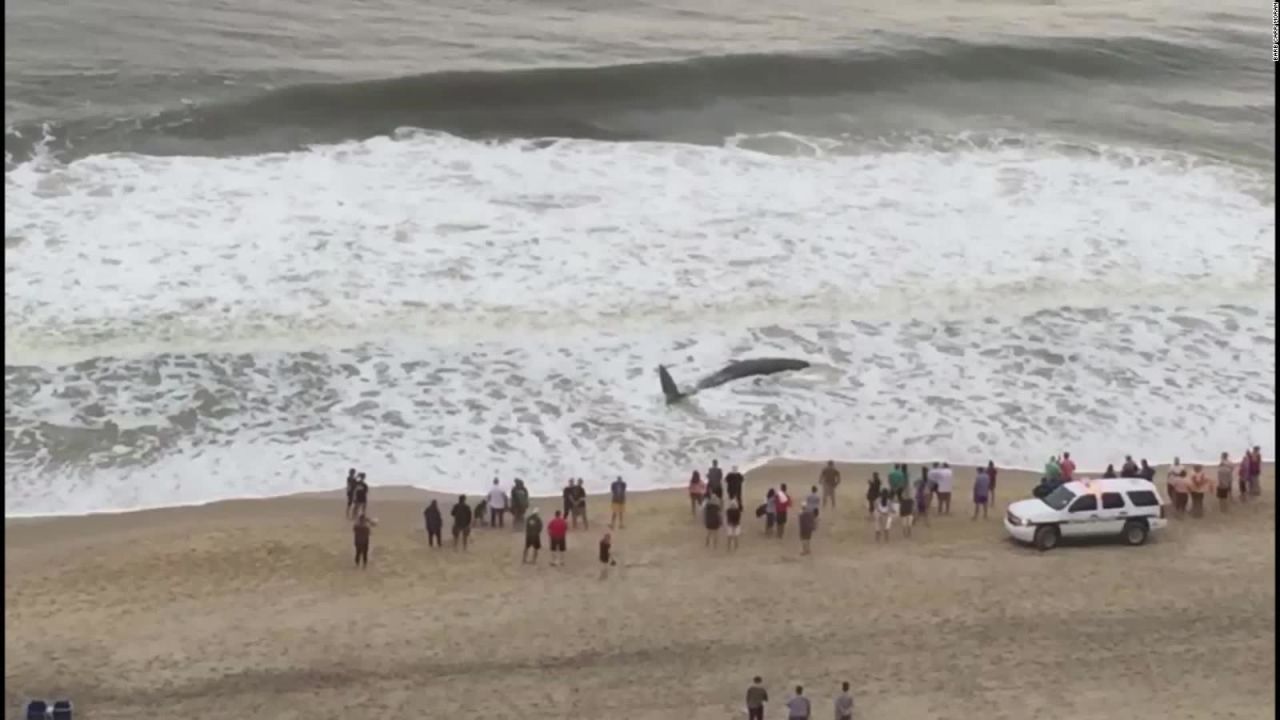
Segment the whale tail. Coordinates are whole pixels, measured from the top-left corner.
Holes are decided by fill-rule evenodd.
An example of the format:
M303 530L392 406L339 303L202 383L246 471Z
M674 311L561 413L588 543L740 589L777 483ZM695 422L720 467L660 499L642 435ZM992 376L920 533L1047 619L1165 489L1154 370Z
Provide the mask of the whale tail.
M658 369L662 390L668 404L677 402L686 396L681 392L665 366L659 364Z

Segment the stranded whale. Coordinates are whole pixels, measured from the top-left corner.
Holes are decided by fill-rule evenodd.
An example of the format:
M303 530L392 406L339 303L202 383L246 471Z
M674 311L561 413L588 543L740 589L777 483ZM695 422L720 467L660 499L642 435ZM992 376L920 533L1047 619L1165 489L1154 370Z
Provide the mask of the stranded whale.
M659 365L658 370L663 393L668 403L674 403L694 393L738 379L755 375L767 375L785 371L800 370L810 367L810 363L803 360L784 358L760 358L732 362L720 370L698 381L694 388L688 392L681 392L665 366Z

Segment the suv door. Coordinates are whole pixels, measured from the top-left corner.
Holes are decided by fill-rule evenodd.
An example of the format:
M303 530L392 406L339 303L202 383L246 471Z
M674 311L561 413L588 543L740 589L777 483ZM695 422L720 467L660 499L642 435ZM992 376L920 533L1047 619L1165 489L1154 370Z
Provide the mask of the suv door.
M1097 534L1119 535L1123 530L1125 523L1133 513L1120 492L1103 492L1100 497L1099 520L1097 524Z
M1099 533L1098 526L1100 522L1098 496L1092 493L1085 493L1074 499L1067 509L1065 521L1061 524L1061 532L1064 537L1079 537L1095 535Z

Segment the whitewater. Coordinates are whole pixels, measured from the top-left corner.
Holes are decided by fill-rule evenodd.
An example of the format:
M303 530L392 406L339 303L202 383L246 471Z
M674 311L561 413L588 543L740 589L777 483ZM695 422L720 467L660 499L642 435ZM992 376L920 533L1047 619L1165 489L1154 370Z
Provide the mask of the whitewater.
M718 145L554 139L477 141L407 128L389 136L255 155L212 157L98 154L66 162L39 156L6 171L6 515L118 510L334 488L349 465L364 468L373 482L475 493L492 477L523 477L535 493L554 494L570 475L601 488L618 473L635 489L675 486L714 457L743 466L770 457L982 462L1035 468L1064 448L1092 468L1124 457L1209 459L1257 444L1274 455L1274 185L1264 173L1177 153L1017 132L867 138L776 133L734 137ZM654 369L663 362L685 383L735 358L782 355L811 360L812 370L718 387L684 409L664 405Z

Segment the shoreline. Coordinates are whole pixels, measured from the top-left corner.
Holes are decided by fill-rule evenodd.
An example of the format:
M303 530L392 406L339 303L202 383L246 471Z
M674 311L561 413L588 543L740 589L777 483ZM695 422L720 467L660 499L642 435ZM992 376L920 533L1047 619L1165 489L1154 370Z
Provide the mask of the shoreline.
M192 509L227 503L275 501L291 499L308 499L317 497L342 498L345 488L339 486L328 489L306 490L256 496L234 496L187 503L148 505L125 508L110 508L78 513L47 512L43 513L5 513L5 523L124 515L172 510ZM399 493L413 493L423 497L442 497L463 494L474 497L487 486L477 480L477 489L464 491L443 490L405 483L370 484L371 491ZM738 465L740 471L749 478L765 468L790 468L810 465L819 466L827 461L787 456L775 456ZM914 469L936 460L898 459L835 460L838 467L881 467L904 462ZM659 493L686 487L682 484L658 485L635 489L628 487L628 495L643 493ZM999 472L1037 474L1041 469L1013 466L996 465ZM1106 468L1095 470L1077 468L1077 474L1081 476L1101 476ZM530 500L559 498L558 494L530 494ZM1275 459L1263 456L1264 471L1275 464ZM951 463L953 469L977 467L970 463ZM607 493L607 487L603 489L592 489L588 496L598 496ZM1198 462L1206 467L1215 467L1217 459ZM1167 463L1156 463L1157 472L1167 467ZM1198 463L1193 460L1182 462L1186 467ZM591 479L586 478L589 488L595 486ZM513 478L502 478L503 483L509 484ZM727 472L732 463L722 466Z

